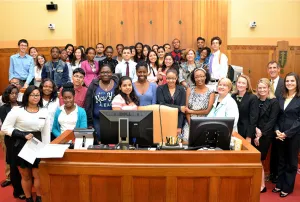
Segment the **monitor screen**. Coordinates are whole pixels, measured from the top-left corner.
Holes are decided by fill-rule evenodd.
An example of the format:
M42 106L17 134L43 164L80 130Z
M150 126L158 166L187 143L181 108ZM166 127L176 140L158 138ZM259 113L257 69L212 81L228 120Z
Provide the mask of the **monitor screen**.
M202 146L209 147L218 147L224 150L229 150L232 131L233 131L234 117L226 117L222 118L216 117L191 117L190 125L189 142L189 146L192 147Z
M135 143L141 146L153 146L153 111L143 111L121 110L100 110L100 140L102 144L119 144L119 118L128 118L129 122L129 144ZM123 131L120 131L121 135L123 134ZM123 125L121 121L122 126Z

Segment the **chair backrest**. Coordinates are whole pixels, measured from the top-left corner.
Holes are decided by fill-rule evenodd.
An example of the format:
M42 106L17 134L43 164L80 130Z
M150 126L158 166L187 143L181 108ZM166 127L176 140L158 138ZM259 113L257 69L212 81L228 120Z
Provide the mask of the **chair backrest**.
M177 136L178 113L178 109L162 105L150 105L148 106L142 106L138 107L138 110L152 110L153 112L153 129L154 127L153 136L153 142L156 143L160 143L161 141L161 125L162 127L162 132L164 144L166 141L166 137L169 136ZM161 121L163 123L160 123L160 119Z

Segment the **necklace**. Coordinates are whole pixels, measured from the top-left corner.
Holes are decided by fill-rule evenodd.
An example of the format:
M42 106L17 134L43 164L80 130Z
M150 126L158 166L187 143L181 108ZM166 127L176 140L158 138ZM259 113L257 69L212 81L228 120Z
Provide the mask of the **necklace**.
M112 84L111 79L109 83L109 84L105 86L103 82L100 80L100 87L106 91L108 91L109 88L110 90L111 82ZM101 85L102 85L102 86L101 87Z

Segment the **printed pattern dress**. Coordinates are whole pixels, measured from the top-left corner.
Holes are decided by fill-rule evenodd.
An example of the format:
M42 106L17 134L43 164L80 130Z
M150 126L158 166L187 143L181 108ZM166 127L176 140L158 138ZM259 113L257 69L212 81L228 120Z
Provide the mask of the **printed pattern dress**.
M193 87L192 86L191 91L188 101L188 108L192 110L204 110L208 108L209 101L211 93L215 93L210 89L206 89L208 90L204 93L196 93L195 91L195 87ZM187 121L186 122L182 131L184 141L188 141L189 135L189 125ZM191 117L203 117L206 115L201 115L191 114Z

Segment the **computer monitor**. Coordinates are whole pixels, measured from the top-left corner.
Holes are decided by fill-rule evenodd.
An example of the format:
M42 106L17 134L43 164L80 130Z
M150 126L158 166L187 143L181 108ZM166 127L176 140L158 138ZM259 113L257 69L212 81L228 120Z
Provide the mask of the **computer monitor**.
M129 143L131 144L135 142L137 144L141 146L153 146L153 111L144 111L122 110L100 110L100 138L101 144L119 144L119 121L122 129L120 132L121 138L124 138L126 135L124 130L128 130L129 134ZM126 120L127 118L129 127L126 127Z
M231 136L233 128L234 121L234 117L226 117L222 118L218 117L191 117L190 124L189 143L189 147L205 146L206 147L218 147L224 150L229 150L230 148L230 144Z

